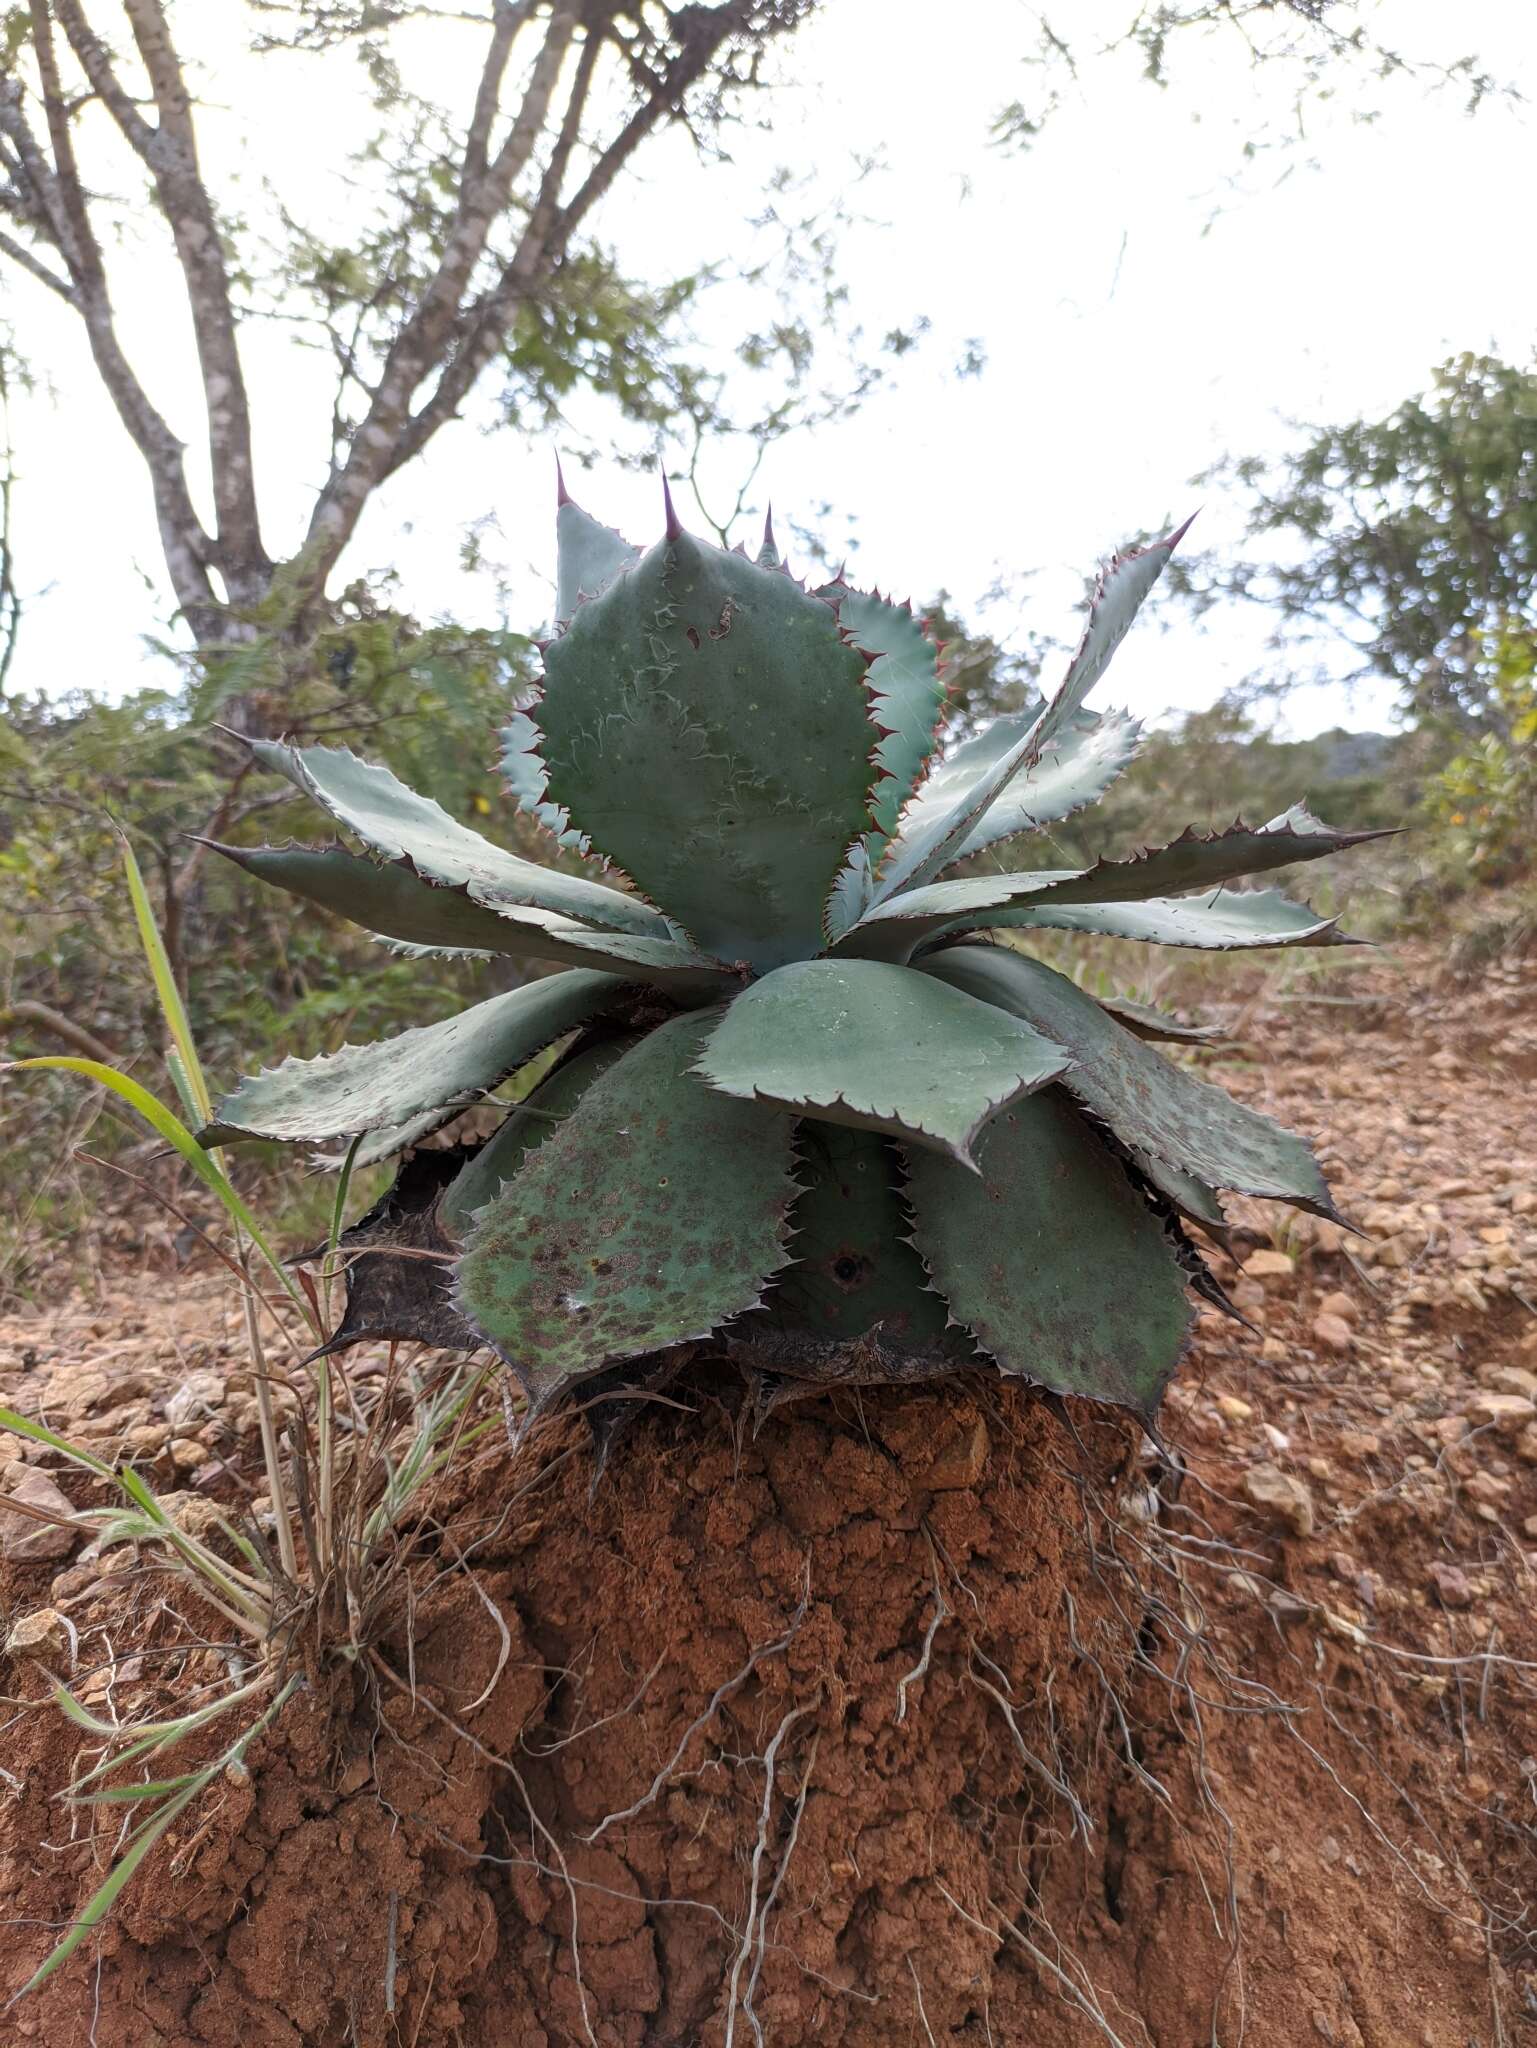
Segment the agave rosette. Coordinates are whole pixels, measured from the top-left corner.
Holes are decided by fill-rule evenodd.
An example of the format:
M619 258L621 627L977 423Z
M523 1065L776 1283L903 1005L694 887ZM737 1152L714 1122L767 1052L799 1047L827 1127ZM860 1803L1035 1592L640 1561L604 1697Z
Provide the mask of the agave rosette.
M493 1346L539 1406L596 1377L638 1377L675 1347L703 1338L760 1369L801 1379L915 1376L975 1364L1151 1415L1187 1339L1191 1288L1218 1295L1185 1226L1221 1231L1223 1189L1332 1214L1327 1184L1308 1145L1156 1049L1156 1039L1195 1035L1140 1005L1099 1001L1025 949L1029 930L1068 930L1218 950L1337 943L1336 924L1271 888L1233 889L1237 879L1320 857L1373 835L1336 831L1302 810L1082 869L956 870L1095 801L1136 752L1136 721L1085 703L1181 535L1114 558L1100 574L1083 635L1054 696L947 749L940 653L909 608L839 581L808 589L781 564L769 536L756 559L700 542L676 521L643 553L561 495L557 520L559 632L546 649L542 696L508 726L504 764L513 797L573 859L551 866L504 851L350 751L257 744L263 762L294 781L360 847L221 849L255 875L408 947L507 955L560 967L443 1022L248 1078L222 1105L207 1142L357 1143L360 1160L407 1154L396 1186L350 1233L349 1307L337 1343L374 1335ZM481 1148L408 1149L557 1044L557 1064Z

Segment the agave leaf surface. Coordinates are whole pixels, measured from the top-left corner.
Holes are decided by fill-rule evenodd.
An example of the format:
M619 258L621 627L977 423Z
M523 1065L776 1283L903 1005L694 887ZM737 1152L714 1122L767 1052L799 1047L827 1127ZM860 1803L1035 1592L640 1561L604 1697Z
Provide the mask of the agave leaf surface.
M535 906L507 906L497 911L473 900L467 889L425 882L407 862L381 864L342 848L245 848L218 846L217 850L260 879L358 923L377 936L423 950L467 950L601 968L693 998L724 991L730 979L723 965L669 937L599 930Z
M516 711L502 731L499 762L509 794L521 810L538 821L560 848L586 853L588 849L585 834L572 824L563 808L547 800L547 769L539 750L540 734L528 712Z
M1042 712L1035 734L1036 758L1041 756L1080 712L1088 696L1103 675L1143 603L1158 580L1189 525L1190 521L1145 548L1114 555L1098 574L1085 628L1059 689Z
M850 1344L875 1331L892 1350L938 1355L946 1346L947 1310L908 1240L911 1225L897 1182L897 1163L890 1141L872 1132L807 1120L800 1125L798 1175L804 1186L793 1211L792 1259L779 1273L765 1304L766 1321L818 1337Z
M1059 735L1041 759L1019 770L952 858L970 859L1003 840L1060 821L1098 799L1135 756L1141 744L1141 723L1124 713L1113 711L1091 718L1086 715ZM986 730L961 745L930 773L915 798L902 814L901 833L925 827L940 811L947 811L1011 748L1033 731L1039 711L1000 714Z
M1216 833L1200 833L1189 827L1177 840L1124 861L1100 860L1073 882L1071 900L1096 903L1139 900L1191 891L1203 891L1255 874L1332 855L1393 833L1379 830L1343 831L1327 825L1299 804L1260 828L1239 823Z
M907 959L915 949L940 937L971 930L1037 924L1033 906L1049 902L1052 907L1144 901L1183 889L1212 890L1244 876L1322 857L1382 835L1335 831L1298 807L1264 827L1236 826L1212 835L1188 831L1171 844L1124 861L1102 861L1081 870L1033 870L936 881L875 902L839 942L838 951L866 957Z
M792 1124L787 1116L717 1094L692 1073L702 1035L698 1017L679 1017L659 1026L585 1090L571 1112L480 1212L458 1271L458 1302L467 1320L515 1368L535 1407L602 1368L688 1339L700 1339L754 1303L788 1256L790 1207L798 1190L792 1174Z
M867 801L874 778L862 656L842 641L833 613L784 574L677 534L654 547L603 595L579 608L567 632L546 650L546 691L536 714L550 800L713 954L762 969L817 952L823 943L822 912L848 848L869 826Z
M827 1121L894 1135L943 1151L968 1165L974 1136L998 1107L1062 1074L1068 1055L1029 1024L917 972L876 962L821 959L793 963L751 985L730 1005L709 1041L698 1069L713 1089Z
M475 1215L499 1194L504 1185L513 1179L526 1159L556 1131L591 1085L638 1041L626 1036L602 1040L575 1051L552 1071L524 1101L513 1106L504 1122L466 1164L444 1194L441 1203L441 1224L448 1237L460 1243L470 1235Z
M873 658L867 676L875 721L888 729L875 748L875 761L883 779L876 783L872 805L878 845L893 832L899 814L932 751L945 690L940 673L939 652L908 605L896 605L877 594L848 590L837 603L838 624L848 639Z
M1227 1229L1227 1218L1215 1189L1210 1183L1182 1168L1144 1153L1134 1151L1131 1155L1137 1167L1171 1206L1180 1213L1219 1233Z
M1050 901L1009 913L1010 928L1046 928L1207 950L1244 950L1353 943L1339 932L1337 918L1322 918L1308 906L1288 900L1279 890L1247 891L1219 890L1208 896L1058 906Z
M1096 997L1103 1009L1137 1036L1152 1041L1166 1041L1190 1043L1208 1043L1223 1036L1219 1027L1196 1022L1187 1023L1153 1005L1125 996L1107 997Z
M1179 1067L1116 1022L1093 998L1045 964L1006 948L958 946L924 961L923 969L957 989L1021 1017L1068 1049L1073 1059L1064 1084L1128 1147L1187 1171L1215 1186L1282 1200L1331 1218L1336 1212L1313 1153L1303 1140Z
M965 1323L1002 1369L1061 1393L1115 1402L1150 1417L1182 1353L1192 1319L1174 1250L1159 1221L1062 1089L1054 1088L1017 1102L995 1117L977 1143L979 1175L967 1175L945 1159L913 1150L908 1156L915 1245L956 1318Z
M668 936L666 920L649 905L590 878L570 876L507 852L451 817L438 803L408 788L385 767L361 760L348 750L317 747L298 749L274 742L250 742L262 764L292 781L340 823L389 859L406 859L430 882L465 887L474 899L493 908L532 905L603 928L655 936Z
M600 523L566 495L562 484L556 519L557 561L557 615L562 622L569 621L584 598L590 599L602 593L615 579L640 558L641 550L624 539L617 531Z
M559 1038L623 1000L629 985L614 975L578 969L545 977L479 1004L441 1022L313 1060L290 1060L246 1080L219 1106L214 1123L199 1136L210 1147L246 1137L317 1143L397 1127L436 1110L470 1105Z

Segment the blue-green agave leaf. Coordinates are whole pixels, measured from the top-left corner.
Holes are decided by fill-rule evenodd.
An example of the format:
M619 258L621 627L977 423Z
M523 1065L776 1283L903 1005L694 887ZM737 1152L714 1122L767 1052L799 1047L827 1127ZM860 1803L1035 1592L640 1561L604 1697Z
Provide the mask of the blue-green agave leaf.
M1000 1106L1062 1074L1068 1055L1035 1030L984 1001L978 1004L922 974L876 962L821 959L792 963L754 983L730 1005L707 1045L698 1070L713 1089L815 1118L894 1135L943 1151L969 1166L974 1135Z
M1191 1172L1142 1152L1132 1151L1131 1156L1135 1165L1169 1204L1181 1214L1220 1234L1227 1229L1227 1218L1214 1187Z
M547 796L709 952L762 970L821 949L823 909L849 847L869 826L868 797L874 778L862 656L843 641L832 612L783 573L700 543L677 527L603 595L579 607L568 631L546 650L546 692L535 714L548 773Z
M1218 1187L1282 1200L1331 1218L1336 1212L1318 1164L1305 1141L1176 1065L1116 1022L1093 998L1046 965L1005 947L957 946L925 959L922 968L950 986L1020 1018L1068 1049L1073 1061L1063 1080L1072 1093L1130 1149L1176 1166Z
M581 601L598 596L626 569L639 559L641 550L589 515L566 493L563 480L559 484L556 526L557 550L557 618L563 623L570 621Z
M899 606L876 594L849 590L837 603L837 618L845 637L872 659L866 678L875 724L886 729L874 752L881 779L875 786L872 808L877 830L871 852L876 859L933 750L945 689L940 672L939 650L906 603Z
M496 911L474 900L466 889L428 883L405 862L382 864L342 848L243 848L214 845L218 851L260 879L360 924L378 937L421 951L464 951L544 959L608 970L691 998L726 992L731 979L722 965L671 938L599 930L534 906L507 906Z
M1011 927L1040 927L1208 950L1235 950L1353 943L1338 931L1338 919L1321 917L1307 905L1290 901L1279 890L1255 891L1220 890L1204 896L1064 906L1048 902L1013 913L1007 921Z
M798 1190L792 1172L792 1122L787 1116L713 1092L691 1071L700 1046L701 1019L689 1015L659 1025L588 1087L559 1125L478 1214L456 1278L459 1311L517 1372L536 1407L602 1368L682 1341L705 1338L726 1320L754 1306L789 1254L789 1211Z
M792 1258L777 1277L764 1304L766 1322L820 1339L848 1344L876 1333L883 1344L897 1351L938 1355L956 1347L946 1335L949 1313L908 1240L910 1222L899 1186L897 1162L890 1141L872 1132L805 1120L797 1136L797 1172L804 1189L793 1208Z
M547 768L538 750L540 733L528 713L517 710L502 731L499 761L507 790L521 811L537 820L561 848L585 854L588 850L585 835L571 823L563 808L546 800Z
M859 920L872 900L873 880L868 838L855 841L835 882L825 915L826 934L830 943L837 943Z
M1223 1036L1219 1027L1198 1023L1187 1023L1154 1006L1126 996L1109 997L1098 996L1099 1005L1136 1035L1148 1040L1193 1043L1208 1043Z
M209 1147L249 1138L318 1143L398 1127L441 1108L469 1106L557 1039L623 1000L630 988L617 976L578 969L545 977L474 1006L452 1018L364 1046L348 1046L331 1055L310 1061L291 1059L244 1081L218 1108L214 1121L199 1137Z
M466 1164L444 1193L439 1206L439 1221L447 1238L461 1243L470 1235L475 1216L514 1178L526 1159L552 1136L592 1084L638 1041L633 1035L598 1040L573 1051L524 1100L513 1107L500 1127Z
M1053 1088L1010 1106L993 1119L977 1143L979 1175L962 1173L949 1161L913 1150L908 1156L914 1244L955 1317L967 1326L1002 1369L1055 1391L1119 1404L1150 1418L1182 1354L1193 1319L1173 1243L1122 1167L1061 1089Z
M1322 857L1384 835L1378 832L1339 832L1297 807L1259 829L1240 824L1210 835L1188 830L1171 844L1124 861L1102 860L1083 870L1041 870L965 877L931 883L875 902L837 944L840 953L900 960L910 958L915 948L964 931L1038 924L1035 907L1137 902L1186 888L1213 889L1241 877Z
M969 859L1002 840L1058 822L1098 799L1135 756L1141 744L1141 724L1125 713L1111 711L1096 717L1086 714L1059 735L1039 761L1020 769L956 852L954 860ZM1000 758L1033 730L1038 712L1005 713L934 768L901 819L901 832L920 827L942 810L948 810Z
M668 937L667 921L648 904L586 877L573 877L505 851L450 816L441 806L406 787L385 767L359 759L347 749L297 748L279 743L256 741L249 743L264 766L287 777L341 824L389 859L406 859L427 881L466 888L472 899L493 908L535 906L600 928Z
M1085 628L1061 685L1042 713L1035 732L1035 758L1040 758L1079 714L1087 698L1104 673L1129 628L1191 523L1188 519L1180 527L1145 548L1116 554L1098 573Z

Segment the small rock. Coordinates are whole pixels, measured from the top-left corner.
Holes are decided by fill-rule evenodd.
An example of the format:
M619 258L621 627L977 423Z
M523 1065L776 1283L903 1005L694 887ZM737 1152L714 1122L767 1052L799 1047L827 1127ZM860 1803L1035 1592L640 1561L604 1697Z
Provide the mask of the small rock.
M1254 1280L1275 1279L1289 1279L1294 1276L1295 1263L1289 1254L1274 1250L1260 1249L1253 1252L1243 1265L1243 1273Z
M182 1531L195 1541L206 1543L220 1534L221 1510L217 1504L196 1491L181 1491L162 1495L159 1504Z
M1318 1313L1350 1321L1355 1320L1359 1314L1359 1305L1352 1295L1337 1289L1324 1294L1318 1304Z
M201 1369L190 1374L167 1398L164 1411L168 1422L175 1428L181 1428L195 1418L206 1418L208 1411L223 1406L225 1384L222 1375Z
M1342 1248L1347 1234L1345 1227L1327 1220L1318 1220L1314 1226L1313 1243L1318 1252L1325 1255L1337 1255Z
M0 1507L0 1555L11 1562L28 1563L61 1559L71 1554L83 1532L11 1513ZM56 1515L73 1516L73 1504L45 1472L14 1459L0 1477L0 1494L10 1495L24 1504Z
M963 1421L945 1433L934 1449L933 1460L925 1476L928 1487L935 1491L959 1490L974 1486L983 1473L990 1447L989 1435L983 1420L979 1414L968 1425Z
M1313 1320L1311 1327L1313 1337L1322 1346L1337 1353L1348 1352L1354 1345L1354 1332L1342 1316L1320 1312Z
M1522 1525L1524 1534L1529 1538L1537 1539L1537 1514L1526 1517Z
M125 1455L131 1459L153 1459L158 1457L164 1448L169 1431L164 1423L148 1423L128 1430L123 1437L123 1448Z
M1516 1454L1523 1463L1537 1465L1537 1423L1527 1426L1517 1437L1515 1446Z
M73 1663L77 1632L64 1616L52 1607L41 1607L23 1616L12 1627L5 1641L5 1651L12 1658L26 1656L53 1659L68 1658Z
M1475 1426L1492 1426L1501 1434L1515 1434L1537 1417L1537 1401L1526 1395L1479 1390L1468 1403L1466 1412L1469 1422Z
M1346 1429L1339 1432L1337 1440L1340 1453L1354 1460L1362 1460L1380 1455L1381 1441L1379 1436L1371 1432Z
M1427 1574L1442 1605L1450 1609L1465 1609L1473 1603L1474 1590L1466 1574L1457 1566L1436 1562L1429 1565Z
M1267 1511L1280 1520L1297 1536L1304 1537L1312 1533L1315 1518L1311 1492L1302 1480L1273 1463L1262 1462L1251 1467L1244 1475L1243 1492L1251 1504Z
M1288 1358L1288 1348L1284 1341L1271 1335L1263 1339L1261 1346L1261 1360L1267 1363L1281 1363Z
M1245 1421L1253 1418L1254 1410L1249 1403L1235 1396L1229 1395L1222 1395L1217 1398L1216 1405L1218 1412L1228 1421Z
M1246 1278L1240 1278L1229 1291L1233 1304L1243 1310L1256 1310L1265 1308L1268 1302L1264 1287L1259 1282Z
M1463 1482L1463 1493L1477 1503L1496 1508L1511 1491L1511 1482L1486 1470L1475 1472Z
M1537 1402L1537 1373L1522 1367L1504 1365L1490 1368L1481 1376L1493 1391L1522 1396Z
M1283 1455L1289 1452L1291 1445L1290 1437L1285 1432L1269 1422L1261 1422L1260 1431L1272 1449L1277 1453Z

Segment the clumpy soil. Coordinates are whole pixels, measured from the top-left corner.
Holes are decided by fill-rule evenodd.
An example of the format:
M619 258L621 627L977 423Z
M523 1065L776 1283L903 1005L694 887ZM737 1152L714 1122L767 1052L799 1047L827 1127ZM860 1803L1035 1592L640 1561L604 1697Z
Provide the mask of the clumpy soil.
M434 1495L408 1603L368 1664L312 1673L270 1736L171 1831L103 1928L40 1994L0 2014L0 2040L105 2048L650 2048L653 2043L1175 2048L1321 2042L1385 2048L1514 2048L1537 2033L1537 1624L1537 1115L1520 1078L1537 1050L1529 988L1516 977L1426 999L1385 965L1353 978L1350 1024L1262 985L1229 1018L1267 1053L1263 1070L1217 1054L1237 1092L1329 1137L1330 1166L1371 1244L1246 1208L1224 1273L1254 1331L1206 1314L1154 1445L1131 1425L984 1380L818 1397L743 1428L728 1373L705 1363L617 1447L597 1488L582 1423L564 1420L515 1452L492 1430ZM235 1319L213 1274L115 1280L105 1294L15 1316L0 1332L0 1399L138 1460L158 1483L230 1501L257 1466ZM91 1742L52 1709L37 1660L9 1658L0 1736L0 1996L22 1983L112 1861L114 1815L57 1802ZM213 1680L216 1653L185 1648L209 1624L145 1568L111 1571L67 1553L0 1566L5 1625L52 1603L79 1631L71 1682L108 1718Z

